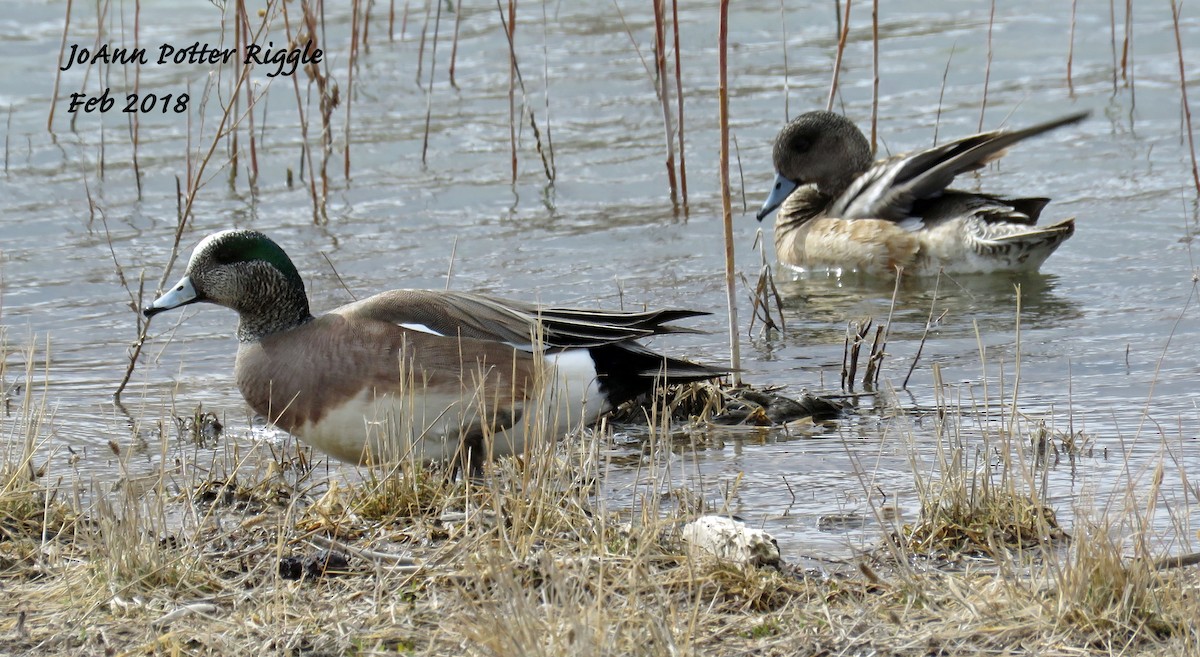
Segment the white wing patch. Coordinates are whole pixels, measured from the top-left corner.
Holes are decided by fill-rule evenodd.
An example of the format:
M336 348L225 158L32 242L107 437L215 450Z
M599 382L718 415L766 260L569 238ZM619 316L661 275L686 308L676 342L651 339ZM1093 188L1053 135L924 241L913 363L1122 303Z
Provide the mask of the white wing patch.
M429 334L444 337L444 334L436 331L422 324L410 323L400 323L397 325L404 329Z

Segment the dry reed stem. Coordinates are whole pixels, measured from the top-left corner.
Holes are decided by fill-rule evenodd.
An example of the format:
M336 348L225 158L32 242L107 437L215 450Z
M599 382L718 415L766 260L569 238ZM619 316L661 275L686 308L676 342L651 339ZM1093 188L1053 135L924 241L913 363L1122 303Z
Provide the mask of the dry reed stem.
M531 130L534 136L536 149L542 161L544 173L549 181L554 182L556 174L553 163L552 145L543 146L541 132L537 125L535 116L529 102L528 95L516 57L514 43L499 0L496 0L502 28L508 39L511 73L510 84L514 79L516 85L520 88L522 97L522 112L528 112ZM515 123L510 128L510 143L512 147L512 184L516 184L517 167ZM510 87L510 118L514 117L513 92ZM515 0L509 0L513 5L509 7L515 12ZM549 124L547 124L547 138L549 138Z
M354 94L354 73L357 68L360 38L365 42L367 25L369 24L369 15L361 19L362 29L360 33L360 12L361 0L353 0L351 16L351 36L347 61L347 91L345 103L346 109L344 132L343 159L343 176L346 181L350 181L351 161L351 144L352 110Z
M450 59L448 70L449 80L450 85L455 89L459 89L455 77L457 53L462 11L461 1L454 8L455 17Z
M54 82L47 117L47 131L53 132L53 122L58 99L62 70L61 70L70 23L73 5L73 0L67 0L66 5L65 14L59 53L58 57Z
M784 0L780 0L779 4L780 14L780 23L782 36L781 41L781 46L783 62L783 76L784 108L785 112L784 123L790 122L790 79L787 52L788 40L788 35L786 23L786 12ZM840 32L840 13L835 9L835 15L838 16L839 30Z
M852 0L846 0L845 15L841 21L831 83L826 107L826 111L832 111L834 100L837 94L842 60L848 36Z
M442 3L436 0L437 8L434 26L433 40L431 49L429 82L426 91L426 109L421 156L421 162L423 166L427 165L427 155L431 122L433 91L434 85L436 62L436 53L440 28L441 9Z
M879 92L879 84L880 80L879 73L879 0L872 0L872 100L871 123L871 136L870 141L872 154L877 153L877 144Z
M1070 26L1068 36L1068 49L1066 67L1066 79L1068 86L1068 94L1074 98L1073 73L1074 42L1076 26L1077 0L1072 0L1071 4L1070 19Z
M978 127L977 132L983 132L990 82L990 75L993 56L993 44L992 39L995 17L995 0L991 0L986 41L987 42L985 73L983 85L983 89Z
M517 72L517 63L515 51L515 28L516 0L508 0L508 17L504 25L509 48L509 75L508 94L511 161L511 184L516 186L518 175L517 134L517 124L515 104L515 96ZM500 7L500 0L497 0L497 6L500 10L501 20L505 21L503 11Z
M730 344L732 377L735 387L741 383L740 375L741 365L737 306L735 286L735 260L729 172L729 130L727 69L728 23L728 10L729 0L721 0L720 5L718 36L718 116L720 137L719 156L719 169L724 236L726 298L729 317L728 330Z
M688 215L688 202L685 143L684 103L682 85L680 35L678 13L678 0L671 0L672 12L672 26L674 41L676 94L679 156L679 168L680 190L684 214Z
M1186 70L1183 55L1183 49L1179 26L1182 7L1176 0L1171 0L1171 5L1174 34L1177 47L1180 83L1181 100L1184 118L1184 126L1189 148L1193 181L1197 194L1200 194L1200 169L1197 164L1197 158L1191 119L1190 107L1187 94L1187 87Z
M678 209L679 203L678 183L675 168L674 129L672 125L666 58L665 11L665 0L651 0L654 18L654 46L656 79L656 88L662 111L665 140L666 159L665 163L672 207Z

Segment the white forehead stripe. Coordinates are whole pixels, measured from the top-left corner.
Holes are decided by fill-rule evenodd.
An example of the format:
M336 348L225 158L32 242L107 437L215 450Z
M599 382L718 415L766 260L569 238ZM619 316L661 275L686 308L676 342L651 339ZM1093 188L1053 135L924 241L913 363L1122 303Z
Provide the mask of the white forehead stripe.
M210 247L211 243L234 231L233 228L208 235L195 246L191 255L188 266L189 270L195 264L198 257Z

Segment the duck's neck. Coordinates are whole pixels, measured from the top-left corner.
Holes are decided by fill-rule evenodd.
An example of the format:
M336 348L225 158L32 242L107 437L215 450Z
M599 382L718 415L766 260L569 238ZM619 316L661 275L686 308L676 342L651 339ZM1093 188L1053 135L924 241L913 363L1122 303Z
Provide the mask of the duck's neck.
M283 276L271 276L259 279L257 288L237 310L239 315L237 335L240 342L255 342L273 334L289 330L313 320L303 282L299 280L289 280Z

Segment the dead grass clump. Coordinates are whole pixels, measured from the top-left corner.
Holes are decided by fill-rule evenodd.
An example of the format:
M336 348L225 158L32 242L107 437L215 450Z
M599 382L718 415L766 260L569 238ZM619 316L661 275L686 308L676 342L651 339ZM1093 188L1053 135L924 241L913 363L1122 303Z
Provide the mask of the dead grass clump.
M37 542L57 538L69 540L76 526L78 515L71 507L59 500L52 490L45 489L38 481L36 474L30 468L4 464L0 469L0 543L30 541Z
M1060 527L1054 510L1030 497L1003 491L995 491L984 498L971 500L955 496L950 496L927 508L923 508L920 520L912 525L905 525L896 538L912 553L938 556L951 560L964 556L985 556L998 559L1013 550L1021 550L1048 544L1068 538L1066 532Z
M767 568L746 567L736 564L715 562L701 568L700 573L689 573L685 585L698 588L692 595L706 603L729 612L748 612L761 613L777 611L811 596L813 591L804 578L787 569L783 571Z
M1077 521L1078 537L1074 542L1067 561L1058 573L1047 601L1055 616L1076 629L1093 644L1110 648L1173 636L1193 625L1195 616L1194 589L1194 583L1176 574L1157 570L1151 560L1125 558L1111 527L1086 521Z

